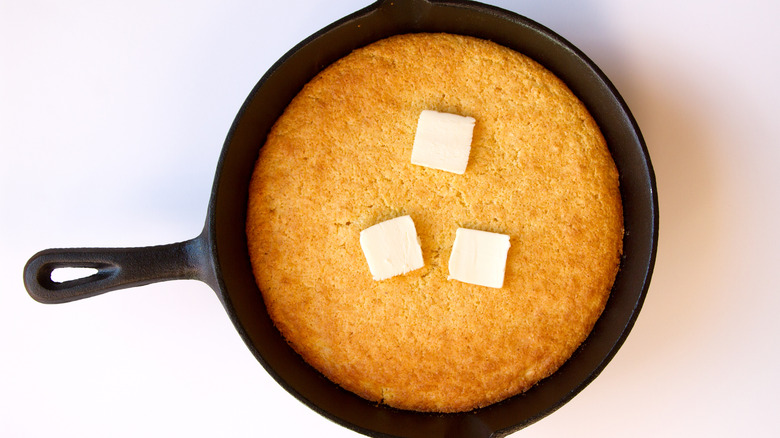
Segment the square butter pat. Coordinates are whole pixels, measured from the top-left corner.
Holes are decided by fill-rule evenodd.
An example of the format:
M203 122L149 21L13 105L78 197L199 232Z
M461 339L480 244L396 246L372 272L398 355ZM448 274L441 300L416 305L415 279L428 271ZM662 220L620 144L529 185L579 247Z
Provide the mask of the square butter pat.
M508 235L469 229L460 228L456 231L456 235L449 261L449 278L472 284L496 288L501 288L503 284L508 250L510 246Z
M411 157L412 164L418 165L460 174L465 172L468 162L475 122L475 118L427 110L423 110L419 117Z
M360 243L368 264L370 272L375 280L382 280L418 269L424 266L421 248L414 224L409 215L398 217L372 226L360 232Z

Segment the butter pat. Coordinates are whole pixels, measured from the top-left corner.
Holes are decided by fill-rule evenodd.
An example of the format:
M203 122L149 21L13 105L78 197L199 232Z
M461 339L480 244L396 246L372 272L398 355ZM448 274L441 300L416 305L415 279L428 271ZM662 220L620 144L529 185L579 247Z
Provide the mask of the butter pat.
M420 268L424 266L421 248L414 224L411 217L407 215L376 224L360 232L360 243L368 264L370 272L375 280L382 280L407 273Z
M460 174L465 172L468 162L475 122L475 118L427 110L423 110L419 117L411 157L412 164L418 165Z
M503 284L508 250L510 246L508 235L469 229L460 228L456 231L456 235L449 261L449 274L448 279L452 279L467 283L495 288L501 288Z

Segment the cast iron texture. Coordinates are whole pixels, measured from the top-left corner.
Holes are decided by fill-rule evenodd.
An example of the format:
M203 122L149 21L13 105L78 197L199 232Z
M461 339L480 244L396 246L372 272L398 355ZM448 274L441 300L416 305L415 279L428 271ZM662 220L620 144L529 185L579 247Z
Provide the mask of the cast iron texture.
M57 303L93 296L107 291L171 279L199 279L213 287L240 335L261 364L291 394L320 414L357 432L376 437L476 437L503 436L523 428L558 409L591 382L614 356L633 326L646 295L654 265L658 235L658 204L654 174L642 135L626 104L604 74L578 49L548 29L524 17L493 7L466 1L382 0L317 32L284 55L259 81L241 108L227 136L217 168L203 234L187 242L143 248L45 250L33 257L25 268L25 284L31 296L40 302ZM601 128L620 173L625 228L624 255L607 307L586 341L558 371L523 394L485 408L458 414L431 414L402 411L368 402L330 382L296 355L272 324L252 274L246 244L245 227L248 187L255 160L271 126L298 91L323 68L357 48L391 35L416 32L448 32L488 39L528 55L560 77L585 104ZM92 277L57 284L49 278L53 269L66 266L98 268Z

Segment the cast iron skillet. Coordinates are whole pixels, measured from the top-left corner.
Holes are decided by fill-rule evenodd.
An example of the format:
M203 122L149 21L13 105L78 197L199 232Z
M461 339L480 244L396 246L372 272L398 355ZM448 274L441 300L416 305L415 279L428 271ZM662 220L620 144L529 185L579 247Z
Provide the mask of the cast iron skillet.
M555 33L528 19L494 7L461 1L407 0L381 0L326 27L293 48L266 73L248 96L229 132L220 157L203 232L192 240L154 247L57 249L44 250L31 258L24 270L24 281L30 296L43 303L60 303L93 296L113 290L173 279L198 279L210 285L218 295L234 325L254 355L279 384L313 410L350 429L371 436L445 437L476 437L503 436L535 422L562 406L596 377L618 350L632 327L646 295L654 263L658 233L658 206L654 175L643 138L627 106L604 74L580 51ZM425 414L398 410L370 403L330 382L295 354L270 321L250 268L244 229L249 180L258 152L272 124L301 87L326 66L353 50L390 35L415 32L449 32L489 39L532 57L560 77L587 106L604 134L619 171L625 223L624 255L607 307L587 340L563 367L525 393L485 408L459 414ZM59 283L51 281L52 270L63 267L97 267L97 273L88 277Z

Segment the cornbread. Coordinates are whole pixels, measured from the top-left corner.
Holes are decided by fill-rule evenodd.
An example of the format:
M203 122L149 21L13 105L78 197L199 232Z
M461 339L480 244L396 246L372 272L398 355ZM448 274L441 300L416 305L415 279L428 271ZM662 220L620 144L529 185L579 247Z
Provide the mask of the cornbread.
M559 79L528 57L489 41L448 34L413 34L391 37L355 51L326 68L300 91L273 127L261 149L251 182L248 207L247 237L254 274L272 320L295 351L330 380L367 399L401 409L437 412L460 412L486 406L526 390L558 369L587 337L606 304L617 270L622 249L622 211L617 171L600 130L584 106ZM475 118L469 162L462 175L412 164L410 159L417 120L424 109ZM379 222L408 214L413 219L420 242L424 267L381 281L373 280L360 245L360 232ZM448 262L458 227L510 235L503 288L490 288L448 279Z

